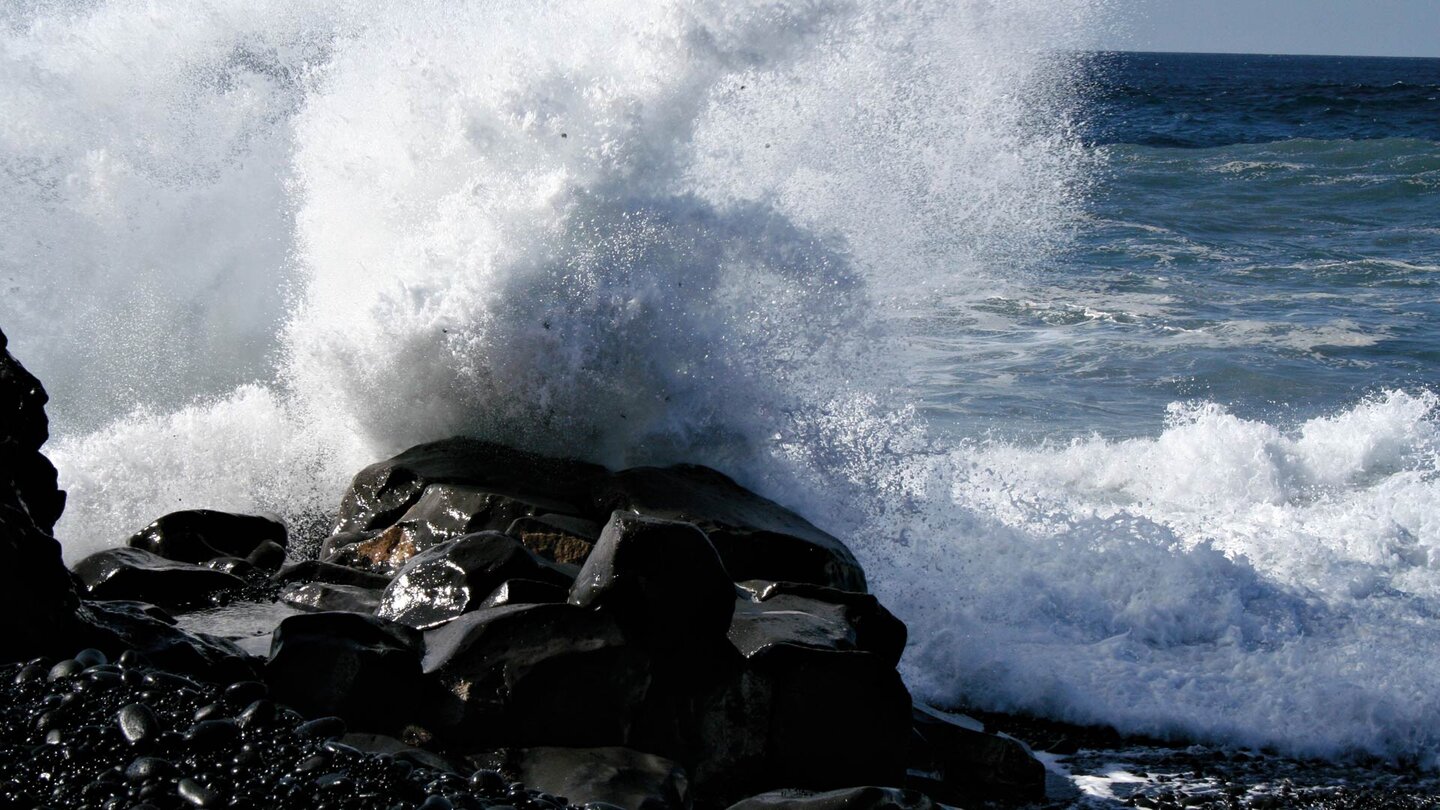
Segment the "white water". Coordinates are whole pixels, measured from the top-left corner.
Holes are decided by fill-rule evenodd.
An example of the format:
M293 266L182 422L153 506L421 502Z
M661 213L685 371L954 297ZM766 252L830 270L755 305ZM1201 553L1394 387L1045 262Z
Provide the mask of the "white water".
M0 201L0 317L14 352L48 384L57 437L50 446L71 501L58 531L72 560L177 507L265 510L299 521L330 509L355 469L414 442L462 432L615 464L687 460L717 465L851 539L882 595L911 625L908 677L919 695L1330 755L1350 749L1433 758L1440 680L1430 665L1436 561L1434 401L1396 392L1299 427L1242 422L1210 405L1179 409L1161 436L1043 448L983 443L928 425L908 407L905 329L931 303L1020 272L1064 242L1092 164L1068 133L1070 65L1046 49L1078 45L1097 11L1082 0L884 4L595 2L350 4L212 0L177 11L142 2L13 5L0 19L0 168L10 191Z

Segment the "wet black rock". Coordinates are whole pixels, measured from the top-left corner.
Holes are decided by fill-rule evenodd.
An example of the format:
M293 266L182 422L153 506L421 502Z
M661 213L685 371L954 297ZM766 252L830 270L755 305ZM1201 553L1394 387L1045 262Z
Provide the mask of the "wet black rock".
M151 740L160 732L161 728L153 710L143 703L135 703L124 706L117 714L117 721L124 737L131 743L141 743Z
M902 785L911 733L909 692L891 663L875 653L822 649L782 643L764 647L747 658L737 675L711 695L699 720L703 746L692 774L697 791L733 802L747 795L782 788L828 790L860 784Z
M217 679L246 677L253 673L253 668L247 656L230 641L202 633L191 633L174 626L176 621L162 610L148 603L118 600L84 603L81 613L113 655L120 656L124 653L172 670Z
M649 655L629 643L612 616L567 604L513 605L472 612L425 634L424 671L444 689L440 730L455 747L471 751L510 746L557 745L580 747L625 745L645 699L649 681Z
M239 577L245 580L257 579L267 576L258 566L246 559L235 557L220 557L204 561L201 566Z
M740 801L731 806L728 810L933 810L937 806L928 796L916 791L885 787L866 786L819 792L788 789L769 792Z
M273 633L270 659L265 668L265 680L275 700L293 706L307 716L339 715L355 729L385 733L398 732L416 716L424 692L420 670L421 635L411 628L376 617L344 612L325 612L292 616L283 620Z
M87 598L102 600L138 600L169 608L192 608L209 604L217 594L244 589L247 582L235 576L198 565L170 560L143 549L126 547L109 549L90 555L75 565L74 572L84 587Z
M957 804L982 801L1025 802L1042 800L1045 796L1045 769L1024 744L1014 739L984 732L928 707L916 703L912 712L916 734L911 770L917 776L911 781L942 802Z
M366 733L346 733L338 739L339 743L360 751L386 755L396 760L430 768L434 770L459 773L462 769L461 763L453 762L441 755L409 744L399 739L385 735ZM503 792L507 783L494 787L495 791Z
M859 592L866 591L865 573L849 549L838 539L821 530L798 515L746 489L714 470L692 464L661 468L635 468L616 473L596 489L595 503L603 509L632 511L651 516L694 523L710 537L730 574L738 581L752 579L803 582Z
M562 508L541 511L575 514L586 499L591 483L604 474L603 468L574 461L552 459L473 439L455 438L416 446L395 457L367 467L356 476L341 505L335 532L363 531L388 527L401 520L405 513L419 502L428 487L434 484L449 485L502 496L516 496L529 503L547 502L561 504ZM508 522L483 527L503 530L521 515L511 515Z
M517 519L506 529L506 533L517 538L530 550L543 557L558 562L579 565L583 565L600 533L602 528L598 523L584 518L557 514L543 514L536 516Z
M506 581L494 589L479 605L477 609L497 607L515 604L534 604L557 603L568 601L569 588L558 584L530 579L512 579Z
M64 493L58 489L56 470L39 450L48 438L48 422L44 409L48 398L40 382L9 354L5 334L0 331L0 556L5 562L0 579L0 661L22 660L38 654L60 654L62 650L76 648L87 629L76 615L80 599L61 558L60 545L50 534L66 503Z
M561 510L575 510L579 507L538 494L529 493L522 495L497 493L488 488L460 483L432 483L426 487L421 497L402 515L393 528L403 534L404 542L421 552L439 543L465 535L487 530L502 531L521 518Z
M710 645L725 635L735 606L735 587L709 538L692 524L618 512L612 515L570 592L570 604L609 611L651 648L662 652Z
M375 613L381 602L381 591L353 586L318 582L292 584L281 592L281 600L298 609L314 612L339 611L371 615Z
M747 657L772 644L789 643L826 649L856 649L875 653L894 665L898 664L907 640L907 627L872 595L801 583L753 581L739 583L747 597L737 601L736 614L729 631L730 640Z
M418 554L407 562L384 591L377 615L421 629L435 627L474 609L502 583L511 579L531 579L562 587L570 585L574 575L556 564L536 556L514 538L497 531L484 531L443 543Z
M587 805L598 803L639 810L681 810L690 806L687 777L683 768L668 759L622 747L578 748L534 747L517 749L503 749L470 757L470 761L485 772L498 772L508 779L521 782L554 795L566 797L572 804Z
M282 568L273 578L275 582L283 584L294 583L316 582L350 586L379 590L383 590L389 583L390 577L358 570L352 567L315 560L305 560Z
M221 557L247 558L263 549L273 559L273 548L279 548L282 561L288 541L287 529L282 522L265 516L236 514L203 509L173 512L159 518L126 540L129 547L142 549L171 560L197 564Z

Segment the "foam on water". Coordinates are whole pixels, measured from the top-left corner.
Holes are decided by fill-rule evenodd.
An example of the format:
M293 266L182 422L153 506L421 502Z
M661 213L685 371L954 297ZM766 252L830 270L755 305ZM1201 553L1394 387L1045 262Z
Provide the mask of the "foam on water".
M946 480L949 492L935 491L912 508L943 523L959 504L974 511L961 546L926 537L904 563L974 587L923 591L915 596L922 626L933 630L910 660L921 688L990 706L1025 709L1157 734L1200 733L1252 745L1276 744L1299 753L1329 755L1348 749L1433 760L1436 743L1435 675L1422 654L1440 639L1435 623L1440 526L1430 506L1439 493L1434 395L1387 392L1345 411L1287 428L1238 418L1211 403L1175 404L1167 427L1159 437L1119 441L1091 438L1060 447L1025 448L984 442L933 457L913 480Z
M1394 391L1299 425L1244 420L1212 404L1177 405L1158 436L1035 446L979 441L930 424L910 406L907 329L938 300L1006 283L1064 244L1095 158L1071 133L1070 62L1046 49L1075 45L1095 13L1089 2L826 4L787 0L693 3L639 2L350 4L213 0L171 13L140 0L13 7L4 18L0 164L14 192L0 202L1 316L14 350L51 388L57 438L49 445L71 499L58 531L72 560L179 506L276 511L300 526L327 513L355 469L414 442L461 432L614 464L688 460L716 465L850 539L883 596L912 626L907 676L919 696L1330 754L1352 749L1433 758L1440 681L1424 652L1440 639L1435 620L1435 398ZM1077 311L1080 321L1125 322L1099 300Z

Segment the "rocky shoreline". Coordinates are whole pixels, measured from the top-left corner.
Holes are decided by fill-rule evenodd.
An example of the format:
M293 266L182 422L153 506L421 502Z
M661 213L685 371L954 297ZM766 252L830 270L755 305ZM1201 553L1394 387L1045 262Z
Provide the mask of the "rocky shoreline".
M0 601L0 808L420 808L794 810L961 807L1430 808L1440 806L1440 780L1425 770L1382 763L1306 762L1260 752L1124 737L1114 732L1004 714L956 714L914 702L895 668L908 640L905 625L868 592L865 573L842 541L714 471L697 466L612 470L461 438L422 445L360 471L343 498L332 533L309 548L295 548L284 524L267 517L193 509L162 516L119 545L65 568L52 530L65 502L41 449L48 435L43 387L6 350L0 331L0 548L8 555ZM243 628L223 627L217 615L243 615Z
M906 627L867 591L865 573L843 542L713 470L694 466L612 470L461 438L422 445L360 471L340 505L334 530L313 557L291 548L285 525L265 517L193 510L162 516L124 543L64 568L52 529L65 500L41 448L48 435L43 387L7 352L0 333L0 400L5 477L0 482L0 539L8 555L0 681L0 771L6 805L61 807L510 807L538 810L576 805L640 808L907 807L1043 802L1046 770L1021 742L985 731L977 722L914 703L895 667L906 644ZM176 617L219 604L277 600L297 611L274 626L267 656L250 655L226 638L184 630Z

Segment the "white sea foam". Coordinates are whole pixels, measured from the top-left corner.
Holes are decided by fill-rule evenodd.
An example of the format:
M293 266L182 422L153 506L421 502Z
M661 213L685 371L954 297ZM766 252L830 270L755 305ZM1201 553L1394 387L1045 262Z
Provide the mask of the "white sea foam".
M817 4L808 2L314 3L214 0L171 11L138 0L97 5L38 4L8 11L0 35L0 168L13 190L0 203L1 318L16 353L50 385L57 437L50 447L72 499L58 530L72 560L179 506L271 510L299 523L329 510L353 470L408 443L463 432L614 463L685 460L714 464L849 538L884 596L913 628L906 673L921 696L1332 754L1348 749L1434 757L1440 686L1425 652L1435 644L1435 402L1429 395L1390 393L1301 426L1244 421L1213 405L1180 405L1157 437L1038 448L976 442L931 427L906 404L907 352L896 331L933 302L958 293L983 301L988 276L1017 272L1065 241L1091 160L1068 131L1067 62L1045 48L1072 45L1093 10L1087 2ZM1112 318L1114 306L1087 302L1083 318Z

